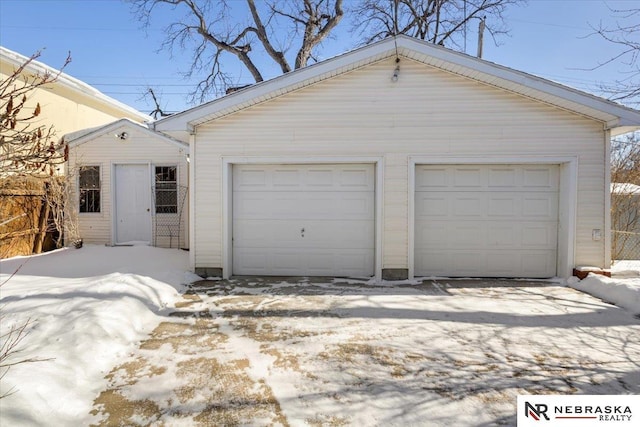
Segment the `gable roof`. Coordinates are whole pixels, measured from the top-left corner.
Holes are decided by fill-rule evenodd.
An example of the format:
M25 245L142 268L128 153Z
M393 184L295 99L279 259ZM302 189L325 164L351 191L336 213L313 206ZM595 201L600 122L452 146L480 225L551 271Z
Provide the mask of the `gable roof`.
M65 73L61 73L53 84L59 85L82 97L87 97L98 103L116 111L123 116L142 122L151 122L153 118L117 100L106 95L88 84ZM10 73L24 64L30 58L1 46L0 47L0 60L4 65L14 68L11 70L2 70ZM60 71L34 59L24 69L29 72L42 75L48 73L52 75L57 75Z
M160 131L188 131L201 124L280 96L293 91L376 62L395 56L411 59L436 68L501 89L602 122L606 129L616 130L611 133L623 133L640 128L640 111L635 110L590 94L547 80L417 39L405 36L398 36L394 38L388 38L315 64L251 86L215 100L156 121L151 126Z
M88 142L106 134L112 133L124 127L143 133L148 136L158 139L158 140L175 146L189 152L189 145L183 142L179 141L161 133L151 130L146 126L135 122L127 118L123 118L102 126L87 129L75 132L65 135L65 139L70 147L75 147L84 143Z

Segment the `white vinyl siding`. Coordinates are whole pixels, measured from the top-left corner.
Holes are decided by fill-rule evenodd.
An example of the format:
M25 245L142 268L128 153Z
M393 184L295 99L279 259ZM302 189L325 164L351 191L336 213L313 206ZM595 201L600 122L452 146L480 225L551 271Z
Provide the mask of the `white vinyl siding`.
M222 267L223 248L222 229L223 184L221 167L224 157L241 157L312 158L327 156L379 156L383 158L382 266L386 269L409 268L408 241L409 156L427 157L506 157L575 156L577 160L578 202L576 224L575 265L605 266L604 241L592 241L591 229L604 229L605 200L604 183L605 132L601 123L484 84L402 58L398 82L392 83L391 78L395 65L394 59L388 59L299 90L197 127L194 150L195 172L195 267Z
M70 174L77 176L77 169L84 165L99 165L101 170L101 212L93 214L82 214L78 216L78 224L80 235L84 242L94 244L114 244L112 231L113 225L113 195L111 186L114 181L112 174L114 164L143 164L152 165L151 174L155 165L178 165L178 185L188 185L188 171L185 153L177 146L155 138L144 132L140 132L130 127L122 128L76 146L70 150L69 166ZM188 218L188 204L186 201L182 218L180 247L188 247L188 227L186 226ZM114 135L125 131L130 135L126 140L117 139ZM157 242L158 246L169 246L169 238L163 237L161 241ZM71 180L77 185L77 178ZM78 192L76 187L73 192Z

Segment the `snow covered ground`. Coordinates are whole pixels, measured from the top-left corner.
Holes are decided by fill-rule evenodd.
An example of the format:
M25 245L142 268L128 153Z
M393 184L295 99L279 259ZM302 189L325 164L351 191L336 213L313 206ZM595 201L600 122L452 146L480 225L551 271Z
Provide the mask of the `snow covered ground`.
M160 323L162 314L170 311L180 297L178 290L193 278L188 273L188 253L177 250L160 249L144 246L115 248L89 245L81 249L65 249L37 256L14 258L0 261L0 293L0 336L30 320L28 334L19 346L20 352L9 358L7 364L33 358L47 360L11 366L0 384L0 394L13 393L0 400L0 426L32 425L88 425L93 399L106 385L105 376L117 362L128 354Z
M613 266L611 270L612 278L594 274L590 274L585 280L579 281L575 278L569 279L569 285L578 290L588 293L605 301L627 309L636 314L640 314L640 261L617 261Z
M443 426L514 425L516 394L640 394L640 323L630 302L639 291L629 265L624 276L611 279L590 276L584 282L570 284L600 298L577 291L560 282L432 279L390 285L361 282L304 280L292 283L270 280L202 281L196 295L180 295L183 285L198 278L187 272L187 252L146 247L87 247L0 262L0 306L3 317L0 332L31 319L33 323L17 358L35 357L49 360L12 366L0 385L0 393L15 392L0 400L0 425L193 425L422 425ZM627 308L623 310L608 303L613 301Z

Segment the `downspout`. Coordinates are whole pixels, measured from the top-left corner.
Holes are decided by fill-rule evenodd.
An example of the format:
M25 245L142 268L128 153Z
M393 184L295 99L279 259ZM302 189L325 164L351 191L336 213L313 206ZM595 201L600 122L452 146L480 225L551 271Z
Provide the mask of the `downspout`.
M196 183L195 178L195 162L196 158L195 154L196 128L190 125L188 126L189 134L189 162L187 163L188 171L188 187L189 209L189 266L191 271L195 273L195 251L196 245L195 222L195 187Z
M604 142L604 183L605 187L604 198L604 258L603 268L607 269L611 267L611 254L612 250L611 245L611 196L610 192L611 184L611 132L610 128L605 127L604 132L605 141Z

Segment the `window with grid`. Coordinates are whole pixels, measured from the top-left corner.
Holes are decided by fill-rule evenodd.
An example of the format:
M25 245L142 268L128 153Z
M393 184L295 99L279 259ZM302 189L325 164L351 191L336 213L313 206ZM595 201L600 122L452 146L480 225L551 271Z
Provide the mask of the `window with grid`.
M168 213L173 214L177 213L177 166L155 166L155 212L158 214Z
M100 166L86 166L80 168L79 175L79 213L99 213L101 206L100 172Z

